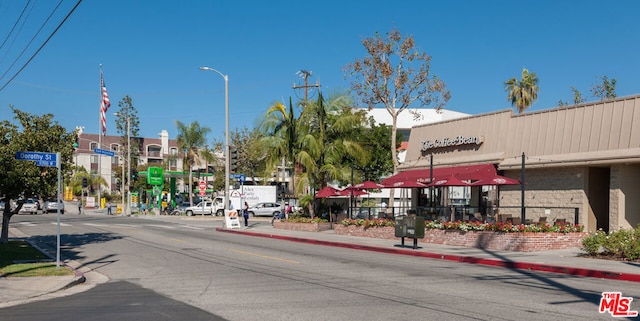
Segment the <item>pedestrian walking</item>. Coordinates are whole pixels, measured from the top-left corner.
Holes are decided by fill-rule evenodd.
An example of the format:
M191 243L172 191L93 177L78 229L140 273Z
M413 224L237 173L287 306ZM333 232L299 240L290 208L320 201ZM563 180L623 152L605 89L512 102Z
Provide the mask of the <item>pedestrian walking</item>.
M106 205L107 209L107 213L108 215L112 215L111 203L109 202L107 202Z
M247 201L246 203L245 201L243 210L244 224L246 228L248 226L248 222L249 214L248 209L249 207Z
M80 216L82 208L82 203L80 200L78 203L78 211L80 213L78 213Z

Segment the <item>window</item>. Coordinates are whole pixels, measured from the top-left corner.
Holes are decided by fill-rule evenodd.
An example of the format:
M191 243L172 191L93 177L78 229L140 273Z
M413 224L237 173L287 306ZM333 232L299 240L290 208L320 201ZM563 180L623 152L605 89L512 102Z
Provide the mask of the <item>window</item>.
M97 164L98 162L98 155L90 155L90 160L91 164Z
M89 147L90 150L93 150L97 148L97 143L93 142L90 142Z
M118 144L111 144L110 148L111 148L112 151L118 152L120 149L120 145Z

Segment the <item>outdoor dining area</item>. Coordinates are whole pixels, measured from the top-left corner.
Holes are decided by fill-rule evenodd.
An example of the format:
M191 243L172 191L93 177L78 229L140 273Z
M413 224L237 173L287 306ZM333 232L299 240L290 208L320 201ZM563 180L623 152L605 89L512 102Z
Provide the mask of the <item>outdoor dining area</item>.
M477 221L490 223L499 222L518 224L577 222L578 218L577 208L570 207L564 208L558 207L554 208L530 206L498 206L500 187L522 185L519 180L499 175L493 165L474 165L445 168L405 171L384 179L379 183L367 181L340 189L330 186L317 191L316 198L324 199L335 206L331 207L331 221L340 222L343 218L362 219L371 219L384 218L393 220L402 216L413 215L422 216L425 220L452 221ZM385 189L394 189L394 201L389 198L375 197L375 193ZM455 193L464 195L454 198Z

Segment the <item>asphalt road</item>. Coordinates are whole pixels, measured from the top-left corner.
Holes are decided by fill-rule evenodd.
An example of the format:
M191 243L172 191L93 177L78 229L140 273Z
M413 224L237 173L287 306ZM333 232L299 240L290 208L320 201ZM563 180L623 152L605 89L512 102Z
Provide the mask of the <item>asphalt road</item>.
M182 219L178 217L146 218L133 218L98 215L64 215L62 222L62 255L77 261L109 277L110 281L87 292L53 300L28 304L33 308L20 310L20 306L0 310L3 321L6 311L13 313L11 320L27 320L30 311L43 309L56 317L97 320L127 319L127 315L144 312L166 315L156 320L197 320L201 313L208 313L210 321L218 317L230 320L537 320L579 320L610 319L611 315L597 313L602 291L620 291L626 296L640 297L636 283L604 280L475 265L445 261L299 243L216 232L215 227L221 226L221 219ZM44 246L55 246L55 215L21 215L12 217L12 224ZM269 219L251 219L250 224L269 224ZM95 307L95 318L81 318L88 311ZM149 299L136 306L138 296ZM165 314L167 304L171 306L171 314ZM129 311L121 315L109 311ZM127 320L147 320L132 317ZM121 296L128 299L112 300Z

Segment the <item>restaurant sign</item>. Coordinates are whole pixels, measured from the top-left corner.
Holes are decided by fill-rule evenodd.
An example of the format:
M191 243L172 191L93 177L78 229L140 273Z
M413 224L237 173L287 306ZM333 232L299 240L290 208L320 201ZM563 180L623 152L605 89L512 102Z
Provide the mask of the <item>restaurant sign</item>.
M426 151L432 149L450 147L454 146L473 145L481 145L483 142L483 137L479 136L474 136L466 137L461 135L454 138L448 138L432 140L426 140L421 142L421 151Z

